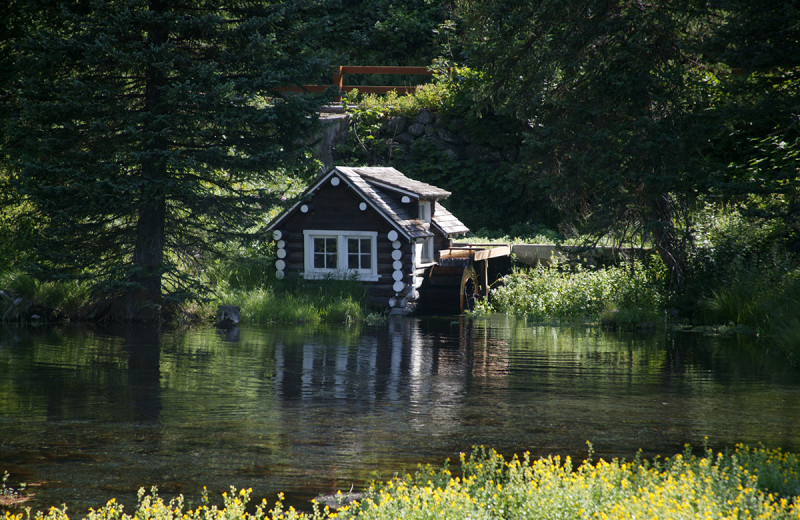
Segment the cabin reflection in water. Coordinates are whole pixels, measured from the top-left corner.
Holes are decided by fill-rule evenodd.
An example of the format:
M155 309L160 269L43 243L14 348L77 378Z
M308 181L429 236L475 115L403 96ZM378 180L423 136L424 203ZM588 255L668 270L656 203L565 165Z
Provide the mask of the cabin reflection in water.
M474 329L470 319L424 321L395 318L389 320L388 326L364 332L355 343L319 343L310 338L298 346L278 341L275 346L275 382L277 394L284 399L346 401L351 405L358 402L365 411L376 401L404 403L413 406L418 403L431 401L433 395L442 404L466 394L466 386L479 378L482 385L502 387L509 367L508 348L491 348L500 345L507 347L507 341L493 337L492 330L487 328ZM454 328L459 331L459 341L454 343Z

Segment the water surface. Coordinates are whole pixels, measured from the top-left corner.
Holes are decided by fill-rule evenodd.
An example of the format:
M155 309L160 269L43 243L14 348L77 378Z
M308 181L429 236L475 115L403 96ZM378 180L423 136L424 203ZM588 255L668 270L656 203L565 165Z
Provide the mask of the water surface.
M719 448L741 442L800 450L800 372L781 359L766 354L751 338L724 338L690 334L613 335L599 330L527 326L523 321L500 318L394 319L383 325L319 329L243 327L226 333L210 328L165 332L133 328L3 329L0 333L0 469L12 472L12 479L38 483L33 508L66 503L75 514L115 497L133 507L137 488L157 486L164 497L182 493L195 505L204 485L213 494L235 487L253 487L255 496L272 498L280 490L298 505L318 494L362 485L367 480L413 469L420 462L439 463L481 444L509 453L586 455L586 441L592 441L597 456L632 458L640 448L648 456L680 452L686 442L701 447L707 435L712 447Z

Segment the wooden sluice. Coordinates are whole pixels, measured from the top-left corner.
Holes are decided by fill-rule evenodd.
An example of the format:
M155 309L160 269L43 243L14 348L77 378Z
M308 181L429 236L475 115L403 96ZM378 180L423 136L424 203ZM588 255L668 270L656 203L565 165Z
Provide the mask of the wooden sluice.
M427 270L420 290L421 298L421 312L429 314L458 314L474 309L476 300L485 297L494 278L507 271L510 265L511 248L507 245L489 244L465 244L454 244L449 248L440 250L436 263ZM490 265L491 258L496 260Z

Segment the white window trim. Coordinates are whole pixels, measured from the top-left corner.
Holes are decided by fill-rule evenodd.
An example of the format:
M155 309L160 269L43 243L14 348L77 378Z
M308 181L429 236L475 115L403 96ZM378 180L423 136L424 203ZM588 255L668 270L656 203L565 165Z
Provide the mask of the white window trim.
M377 281L381 278L377 271L377 232L369 231L321 230L304 230L304 271L303 275L305 279L346 279L353 278L363 281ZM313 259L313 242L314 238L337 238L337 269L322 269L314 268ZM347 238L369 238L371 246L371 269L348 269Z

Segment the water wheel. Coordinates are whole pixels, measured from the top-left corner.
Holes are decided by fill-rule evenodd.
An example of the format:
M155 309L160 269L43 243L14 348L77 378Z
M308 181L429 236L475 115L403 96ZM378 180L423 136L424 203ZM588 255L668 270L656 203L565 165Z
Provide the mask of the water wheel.
M478 286L478 275L471 261L464 261L445 265L434 265L427 273L424 281L420 290L420 294L422 302L421 311L428 314L460 314L466 311L473 310Z

